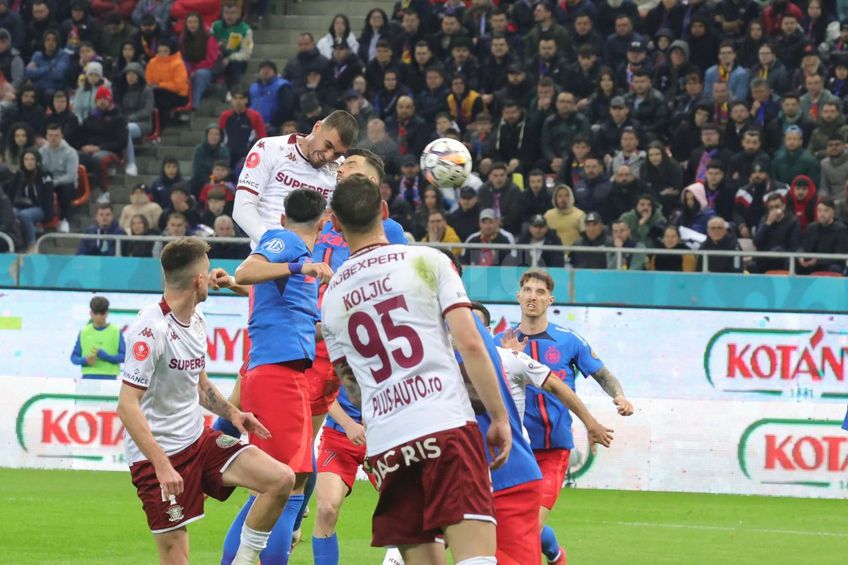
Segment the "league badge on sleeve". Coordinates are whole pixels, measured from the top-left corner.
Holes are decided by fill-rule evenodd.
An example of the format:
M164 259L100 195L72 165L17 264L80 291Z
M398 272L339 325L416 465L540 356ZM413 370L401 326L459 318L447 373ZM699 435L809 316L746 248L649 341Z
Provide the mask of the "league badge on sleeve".
M274 238L266 242L263 247L267 251L278 254L282 252L285 248L285 244L283 240L278 238Z
M150 353L150 347L146 342L142 341L137 341L133 346L133 354L134 358L138 361L143 361L147 359Z

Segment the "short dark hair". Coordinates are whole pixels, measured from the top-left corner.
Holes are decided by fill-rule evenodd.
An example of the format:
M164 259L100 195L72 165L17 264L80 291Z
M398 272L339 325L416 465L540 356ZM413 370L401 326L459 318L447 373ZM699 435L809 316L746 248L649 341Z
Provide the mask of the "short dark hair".
M650 79L651 77L651 73L644 69L638 69L632 73L632 77L634 78L639 77L646 77Z
M363 157L367 165L375 169L377 178L379 184L382 184L385 177L385 167L383 159L373 151L363 148L352 148L347 152L346 157L359 156Z
M288 219L295 223L302 224L313 224L322 218L327 205L326 199L320 192L310 189L299 188L293 191L287 195L284 201L284 205L285 213Z
M382 201L379 186L362 174L354 174L341 181L334 192L331 201L331 209L345 230L355 233L364 233L373 228L376 222L380 221Z
M113 212L114 212L114 209L111 203L105 202L100 202L96 204L96 211L98 211L102 209L107 209Z
M502 161L495 161L491 166L490 170L492 171L500 169L507 170L508 170L508 167L506 163Z
M829 198L821 198L818 203L832 209L835 209L835 203L833 199Z
M100 296L96 296L91 299L90 304L90 309L92 313L97 314L104 314L108 312L110 304L108 300L104 297Z
M356 118L345 110L335 110L322 120L322 127L328 127L337 131L342 143L346 147L350 147L356 141L358 134L358 124Z
M230 167L230 165L228 161L224 160L217 160L213 162L213 168L218 167L226 167L228 170Z
M707 164L707 169L719 169L723 171L724 171L724 165L721 160L715 159L711 159Z
M420 40L415 44L415 48L422 47L426 47L430 50L430 43L425 40Z
M790 92L785 93L781 99L781 103L787 100L788 99L793 99L797 101L801 100L800 99L800 95L798 93L790 91Z
M491 323L491 314L486 306L482 303L478 301L471 301L471 311L479 311L483 318L482 321L484 325L488 327Z
M542 269L535 268L525 271L521 276L519 282L519 289L529 280L538 280L544 282L549 292L553 291L555 285L553 277L546 271Z
M59 124L55 122L52 122L47 125L46 130L47 131L54 131L58 130L58 131L62 132L62 128Z
M160 256L160 260L164 275L166 285L181 287L185 287L189 281L187 270L206 256L209 250L209 245L203 240L196 237L181 237L165 245Z
M778 200L785 203L783 195L778 191L770 191L765 197L765 202L768 203L773 201Z
M375 49L384 48L388 49L392 49L391 45L388 40L384 39L379 39L376 44Z

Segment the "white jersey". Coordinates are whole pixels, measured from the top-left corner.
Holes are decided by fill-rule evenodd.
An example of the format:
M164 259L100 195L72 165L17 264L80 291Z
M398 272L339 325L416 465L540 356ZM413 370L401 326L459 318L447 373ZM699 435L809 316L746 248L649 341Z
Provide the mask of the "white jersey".
M501 362L509 380L510 392L519 413L522 423L524 418L526 399L525 387L529 384L541 389L548 376L551 374L551 369L545 365L538 362L523 352L518 352L500 347L497 347Z
M298 188L308 188L318 191L329 201L336 185L336 172L343 158L328 163L316 170L303 154L297 143L298 137L295 133L287 136L279 136L262 138L254 144L247 156L237 184L237 190L246 191L258 197L256 210L265 230L281 228L281 215L284 211L284 200L289 193ZM250 235L257 231L239 223L243 230ZM251 236L254 244L258 242L258 237Z
M384 245L366 248L351 256L335 273L324 294L322 312L322 330L331 361L347 360L362 391L362 416L366 431L368 456L379 454L408 441L437 432L463 426L475 418L444 321L444 314L455 307L470 307L470 303L460 278L447 258L434 248Z
M196 309L188 326L175 318L163 297L161 303L149 305L140 311L135 321L127 330L126 337L128 355L122 367L121 380L129 386L146 390L140 405L154 438L165 453L169 455L183 450L199 438L204 428L198 390L199 376L205 365L207 346L205 317ZM127 432L125 436L125 446L129 464L146 458Z

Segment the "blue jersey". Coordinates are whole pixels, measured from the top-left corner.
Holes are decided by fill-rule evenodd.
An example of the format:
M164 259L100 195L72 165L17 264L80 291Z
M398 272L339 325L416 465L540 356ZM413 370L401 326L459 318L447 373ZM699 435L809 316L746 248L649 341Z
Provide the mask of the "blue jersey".
M846 415L842 425L842 428L847 431L848 431L848 411L846 411Z
M577 369L585 377L598 371L604 366L587 342L578 334L550 323L545 332L527 337L518 330L518 339L529 338L525 351L529 356L551 368L552 373L565 382L571 389L576 391L575 377ZM551 393L527 384L524 425L529 433L533 450L550 449L573 449L572 418L569 410Z
M344 386L342 386L339 391L337 398L338 403L348 416L358 423L362 424L362 419L361 410L351 403L347 394ZM342 433L345 433L344 428L336 421L328 413L325 420L324 426L333 429Z
M542 475L529 444L523 434L522 425L518 411L511 395L508 382L494 341L481 321L474 316L477 328L483 340L490 358L495 368L500 391L509 417L510 426L512 433L512 449L506 463L498 469L491 471L492 485L495 492L503 490L532 481L541 479ZM489 415L485 413L476 416L479 429L482 435L485 447L485 437L491 422ZM461 358L457 352L457 358L461 363ZM491 462L486 449L489 463Z
M334 272L349 258L350 254L349 246L341 233L333 229L332 222L327 221L316 242L313 252L316 261L323 262L329 265ZM408 243L402 227L395 220L387 219L384 223L384 230L389 243L405 245Z
M318 282L316 278L300 274L254 285L251 291L248 331L251 342L249 369L262 365L291 361L304 360L312 361L315 354L315 325L319 318L317 302ZM298 263L311 262L311 253L301 238L287 229L266 230L253 253L264 256L270 263Z

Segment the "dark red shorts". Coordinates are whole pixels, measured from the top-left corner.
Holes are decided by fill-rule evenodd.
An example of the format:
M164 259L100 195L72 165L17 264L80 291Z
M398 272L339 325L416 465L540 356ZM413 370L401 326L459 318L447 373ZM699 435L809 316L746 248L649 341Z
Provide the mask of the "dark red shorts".
M286 464L296 473L312 473L312 427L307 379L304 373L284 364L259 365L248 370L241 383L241 406L243 410L253 413L270 432L272 437L264 439L250 433L250 442L257 446L277 460Z
M541 489L542 481L536 480L493 493L497 523L497 560L499 564L512 564L519 565L538 563L541 550L539 519L539 510L541 502Z
M324 341L316 343L316 352L312 367L306 371L309 388L309 397L312 416L317 416L326 414L338 394L340 383L333 370Z
M376 476L380 497L373 516L372 531L372 546L407 545L433 542L445 527L467 520L481 520L496 523L490 476L479 431L475 423L469 423L463 427L447 430L413 440L367 459Z
M569 462L570 450L564 449L551 449L549 450L540 450L534 451L534 455L541 471L543 476L541 491L541 505L550 510L555 504L561 492L567 471Z
M134 463L130 467L132 480L147 516L149 528L155 535L179 528L204 516L204 494L222 501L226 500L232 493L235 487L225 486L222 481L223 473L235 458L244 450L253 446L239 443L237 439L206 427L197 441L178 453L169 456L172 465L183 479L184 487L183 493L175 497L174 501L162 501L162 492L152 464L147 460Z
M354 445L348 438L346 434L325 426L322 431L322 435L317 458L317 473L332 473L338 475L348 487L349 491L352 491L358 468L365 460L366 447Z

